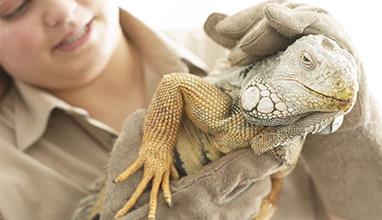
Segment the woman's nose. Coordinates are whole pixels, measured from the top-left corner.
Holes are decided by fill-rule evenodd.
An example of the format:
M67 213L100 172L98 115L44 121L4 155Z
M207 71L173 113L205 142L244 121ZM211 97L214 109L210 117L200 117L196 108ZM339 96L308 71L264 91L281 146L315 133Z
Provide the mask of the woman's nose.
M45 7L46 5L45 11L43 17L44 21L43 21L46 26L50 27L54 27L65 23L73 19L73 17L78 7L78 5L77 1L73 0L47 0Z

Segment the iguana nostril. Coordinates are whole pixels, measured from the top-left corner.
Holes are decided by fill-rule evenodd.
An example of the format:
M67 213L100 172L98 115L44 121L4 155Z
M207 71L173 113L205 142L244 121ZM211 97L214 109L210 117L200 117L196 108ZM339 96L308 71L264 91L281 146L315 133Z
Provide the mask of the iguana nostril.
M334 85L337 86L335 87L340 89L343 88L345 86L345 82L341 79L336 79L334 83Z

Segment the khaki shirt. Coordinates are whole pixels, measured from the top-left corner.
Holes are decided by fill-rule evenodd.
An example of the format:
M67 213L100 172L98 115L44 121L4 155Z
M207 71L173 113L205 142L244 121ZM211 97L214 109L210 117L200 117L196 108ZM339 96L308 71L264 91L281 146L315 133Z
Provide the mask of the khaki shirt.
M89 193L98 177L104 173L109 154L118 133L103 123L92 118L86 110L71 105L43 91L19 81L15 82L7 95L1 100L0 113L0 219L13 220L66 220L70 218L79 200ZM124 30L129 30L128 37L139 47L145 58L145 72L147 93L150 98L162 75L176 71L207 72L212 68L218 56L223 55L223 50L209 40L201 31L192 33L173 32L160 37L126 12L121 12L121 25ZM311 182L303 167L299 164L294 172L287 178L276 215L273 219L294 220L325 219L318 214L323 213L318 199Z

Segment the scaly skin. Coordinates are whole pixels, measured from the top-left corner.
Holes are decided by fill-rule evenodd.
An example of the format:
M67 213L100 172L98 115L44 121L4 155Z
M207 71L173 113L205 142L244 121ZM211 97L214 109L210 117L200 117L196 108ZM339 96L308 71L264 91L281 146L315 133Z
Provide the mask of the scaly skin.
M150 197L149 219L155 219L158 192L161 186L167 203L171 206L171 194L169 184L170 176L178 179L178 170L184 175L191 173L206 163L234 150L250 147L258 154L269 152L290 168L295 164L306 134L337 130L336 120L348 112L354 104L358 88L356 78L355 62L349 53L339 47L334 41L319 35L310 35L297 40L284 52L266 59L258 64L238 69L237 73L227 75L227 81L221 80L215 86L196 76L184 73L175 73L166 75L161 82L148 109L145 119L143 141L136 161L116 178L114 182L122 182L139 169L144 168L142 180L129 200L115 216L117 218L124 216L133 206L151 180L152 186ZM266 207L268 203L274 203L280 186L277 190L272 192L264 201L262 207ZM204 148L188 155L186 149L202 145ZM198 145L192 145L196 141L191 141L193 133L198 139ZM230 91L224 93L225 81ZM195 158L200 165L193 166ZM174 151L176 164L174 162Z

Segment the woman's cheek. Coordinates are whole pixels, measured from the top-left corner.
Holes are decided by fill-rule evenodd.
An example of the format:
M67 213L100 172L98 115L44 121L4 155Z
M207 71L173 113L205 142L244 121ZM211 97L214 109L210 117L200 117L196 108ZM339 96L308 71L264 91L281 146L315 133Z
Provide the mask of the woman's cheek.
M15 33L13 35L11 40L9 40L13 43L12 47L16 50L21 53L22 56L29 56L31 55L38 56L46 50L44 42L44 38L43 35L36 31L31 28L26 28L22 30L19 30Z
M5 69L12 75L14 76L23 78L26 73L26 71L29 72L34 69L38 69L42 67L44 56L44 45L41 37L38 32L34 31L29 28L20 29L9 31L1 34L1 40L2 48L0 51L0 62Z

